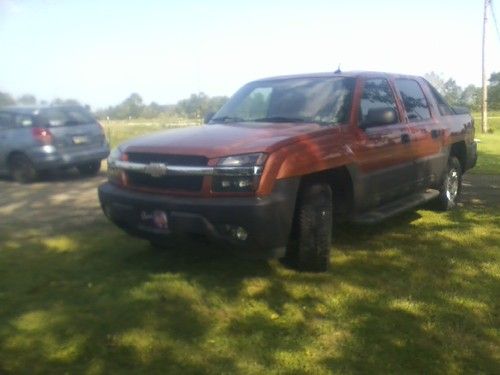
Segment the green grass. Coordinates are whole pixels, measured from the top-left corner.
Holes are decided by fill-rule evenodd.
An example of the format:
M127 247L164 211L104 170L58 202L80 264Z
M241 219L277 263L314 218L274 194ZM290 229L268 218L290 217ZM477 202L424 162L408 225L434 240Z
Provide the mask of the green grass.
M500 112L494 112L489 115L488 126L494 132L490 134L481 134L481 118L480 114L474 114L476 129L476 136L480 141L478 148L479 155L477 165L471 172L478 174L500 174Z
M106 135L112 147L114 147L127 140L133 138L143 135L166 130L192 125L199 125L199 120L195 119L184 119L180 118L166 119L144 119L122 120L103 120L101 122L105 129Z
M215 246L183 241L175 242L173 252L156 252L143 241L130 238L106 221L97 208L89 225L62 230L64 223L40 234L36 224L22 228L1 226L0 280L0 373L138 374L218 374L223 373L268 374L455 374L459 373L496 374L500 364L500 228L499 205L487 208L471 208L443 214L421 209L373 227L342 226L336 229L331 271L325 274L301 274L284 268L277 262L252 261L223 255Z

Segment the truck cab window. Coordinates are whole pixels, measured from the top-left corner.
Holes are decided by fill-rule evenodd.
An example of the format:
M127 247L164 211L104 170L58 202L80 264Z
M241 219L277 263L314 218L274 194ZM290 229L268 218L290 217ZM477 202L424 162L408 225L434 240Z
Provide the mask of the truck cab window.
M431 116L428 103L420 86L417 81L410 79L397 79L395 82L396 87L400 93L409 121L412 122L426 120L431 118Z
M381 111L388 110L392 111L396 114L394 123L398 122L397 115L398 112L394 96L387 80L382 78L378 78L374 79L367 79L364 83L359 112L359 124L365 127L379 124L374 121L374 114L378 113Z
M455 114L449 105L446 101L432 85L428 83L428 85L437 104L439 112L441 116L447 116Z

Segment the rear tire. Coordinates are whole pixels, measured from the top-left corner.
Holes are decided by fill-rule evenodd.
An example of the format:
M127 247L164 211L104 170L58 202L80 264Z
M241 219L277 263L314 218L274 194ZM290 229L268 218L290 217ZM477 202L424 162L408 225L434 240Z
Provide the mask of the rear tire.
M443 182L439 191L440 193L436 201L437 210L446 211L455 208L460 198L462 189L462 168L457 158L453 156L451 156L448 163Z
M297 238L291 240L287 255L287 263L295 267L300 271L319 272L324 272L328 269L332 235L332 191L329 185L325 183L317 183L306 185L302 190L298 199L298 206L296 212L295 233L293 233Z
M77 168L79 172L82 176L95 176L99 171L101 167L101 162L102 161L98 160L97 161L93 161L78 165Z
M22 154L16 154L11 157L9 163L9 167L11 178L15 181L21 183L29 183L35 181L38 176L38 174L32 162L26 155Z

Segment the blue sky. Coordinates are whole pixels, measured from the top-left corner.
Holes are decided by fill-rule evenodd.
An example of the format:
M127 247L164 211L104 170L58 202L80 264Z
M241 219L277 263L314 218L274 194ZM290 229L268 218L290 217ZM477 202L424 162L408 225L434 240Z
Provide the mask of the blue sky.
M56 97L75 98L96 108L118 103L133 92L138 92L146 102L173 103L194 93L202 91L210 95L230 95L243 84L252 79L275 75L335 70L340 63L343 70L378 70L422 75L431 70L456 79L462 87L470 83L481 85L482 0L357 1L317 0L302 1L238 0L127 1L103 0L0 0L0 90L18 96L24 93L34 93L38 99L50 100ZM490 18L487 64L488 72L500 70L500 40ZM494 0L494 6L499 14L498 0Z

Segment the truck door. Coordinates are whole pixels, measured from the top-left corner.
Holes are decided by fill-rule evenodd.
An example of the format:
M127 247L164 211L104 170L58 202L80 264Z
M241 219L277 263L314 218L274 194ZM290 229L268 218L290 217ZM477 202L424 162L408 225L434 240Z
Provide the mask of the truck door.
M404 106L410 131L411 143L411 151L413 155L415 163L415 179L414 190L422 190L434 184L439 177L446 166L447 158L447 154L443 146L444 133L446 125L444 121L440 121L436 116L432 117L429 102L426 97L419 82L417 80L409 78L399 78L395 80L395 86Z
M409 191L414 180L414 165L411 150L411 141L408 126L401 117L401 111L395 99L394 91L386 78L366 78L362 84L361 94L359 99L358 124L355 132L356 138L352 143L353 153L356 161L358 174L357 178L358 188L357 209L361 210L370 207L379 205L392 200L405 194Z

